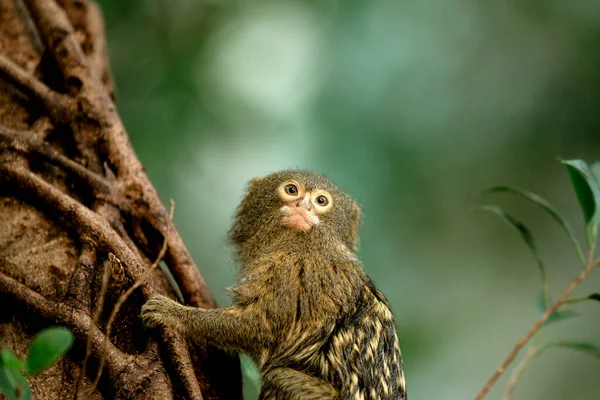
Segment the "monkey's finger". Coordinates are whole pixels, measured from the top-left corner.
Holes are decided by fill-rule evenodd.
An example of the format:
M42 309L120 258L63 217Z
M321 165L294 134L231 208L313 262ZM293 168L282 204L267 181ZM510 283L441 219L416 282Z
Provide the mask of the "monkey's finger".
M167 325L172 318L171 312L180 305L177 303L166 297L162 296L155 296L149 300L142 306L140 315L143 323L149 327L154 327L158 325Z
M153 328L159 325L158 320L159 319L149 313L146 313L141 315L142 321L145 326L149 328Z
M168 325L170 320L172 319L170 315L166 313L154 310L143 309L140 315L144 325L151 328L160 325Z

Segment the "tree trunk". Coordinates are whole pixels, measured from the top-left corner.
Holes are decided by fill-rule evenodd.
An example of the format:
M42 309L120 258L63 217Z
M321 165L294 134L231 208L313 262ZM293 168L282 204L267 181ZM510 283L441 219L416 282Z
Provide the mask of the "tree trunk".
M0 347L10 349L24 359L33 335L46 326L61 325L71 329L76 337L75 345L63 360L29 381L35 399L103 398L170 399L241 399L241 378L238 359L215 350L198 348L172 330L148 331L140 324L140 306L155 292L173 296L180 291L184 302L191 306L215 307L215 303L198 270L132 148L115 106L105 50L102 17L96 5L86 0L0 0L0 305ZM162 258L177 284L175 289L157 266Z

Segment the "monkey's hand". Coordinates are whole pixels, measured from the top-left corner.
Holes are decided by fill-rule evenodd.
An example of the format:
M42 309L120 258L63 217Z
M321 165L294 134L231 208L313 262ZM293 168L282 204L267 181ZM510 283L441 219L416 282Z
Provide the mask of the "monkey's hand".
M166 326L169 327L178 328L180 323L180 319L178 316L186 307L164 296L158 295L150 299L142 306L141 313L141 317L144 324L148 327Z

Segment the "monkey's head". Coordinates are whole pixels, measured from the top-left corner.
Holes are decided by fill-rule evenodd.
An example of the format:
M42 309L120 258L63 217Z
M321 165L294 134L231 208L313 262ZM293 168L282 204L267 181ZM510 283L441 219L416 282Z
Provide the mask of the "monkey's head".
M250 183L245 197L239 207L234 225L230 233L230 238L244 257L270 249L278 251L278 247L298 244L304 248L319 246L344 246L352 252L355 248L358 237L357 232L360 216L360 209L352 199L328 179L316 172L297 170L286 170L263 177L253 179Z

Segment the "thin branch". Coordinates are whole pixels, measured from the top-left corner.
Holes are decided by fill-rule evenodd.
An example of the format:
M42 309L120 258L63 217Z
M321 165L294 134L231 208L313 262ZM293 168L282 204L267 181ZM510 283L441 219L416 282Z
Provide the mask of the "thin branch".
M114 193L113 186L102 176L91 171L74 161L59 153L46 143L34 139L36 132L32 131L21 131L13 129L0 125L0 140L4 139L12 143L13 149L26 154L33 154L41 156L43 160L53 165L60 167L65 171L70 173L84 182L91 188L94 196L110 200L109 197L115 197Z
M493 386L502 375L528 341L540 330L554 312L564 304L575 289L587 278L594 268L600 265L600 259L593 262L594 246L589 251L587 264L584 269L570 285L557 301L549 308L545 312L542 316L530 329L515 345L500 367L497 369L481 391L476 395L475 400L481 400L487 395Z
M110 265L113 261L113 256L110 252L108 258L105 262L102 276L102 280L100 292L98 296L98 302L93 316L92 321L96 326L102 312L110 278L110 274L111 270ZM88 333L86 340L86 351L75 389L74 400L78 398L79 391L81 386L89 358L92 350L90 337ZM104 362L104 350L100 358L102 365ZM108 342L108 335L107 333L104 343ZM89 393L93 393L91 389Z
M106 327L106 332L105 347L109 340L112 325L118 313L125 302L132 293L143 284L145 283L152 273L158 266L167 251L167 237L164 237L163 244L156 259L149 269L124 293L120 296L109 317ZM101 356L97 374L88 392L88 396L95 389L100 379L104 365L104 358ZM174 203L171 199L170 219L172 219L174 208Z
M20 67L5 56L0 54L0 77L27 96L31 98L42 102L48 111L60 120L64 120L64 118L68 113L71 108L71 99L54 91L38 80L32 75Z
M65 303L83 310L84 311L90 313L90 306L91 302L90 295L90 287L89 283L91 280L90 276L96 261L96 249L93 243L86 241L82 241L80 248L80 252L75 266L69 280L64 298Z
M87 7L86 18L86 23L88 38L91 42L91 54L88 55L97 78L103 82L110 97L114 98L114 88L110 74L108 56L106 52L106 44L105 46L106 36L105 29L101 11L98 5L90 2L86 3Z
M75 38L74 32L65 12L55 1L49 0L25 0L26 3L42 39L47 47L50 51L63 74L65 84L72 95L76 94L89 76L89 70L85 56Z
M23 22L26 28L26 30L31 40L33 47L40 57L44 51L44 45L41 40L40 36L35 27L35 25L28 10L22 0L14 0L15 8L19 11L19 16Z
M526 354L515 368L511 376L507 385L503 400L511 400L513 394L517 383L525 369L526 369L536 355L537 354L537 350L534 346L530 346Z
M531 363L534 359L549 349L558 348L564 348L574 350L584 351L589 354L600 359L600 350L595 346L591 346L585 343L564 341L559 341L557 342L550 342L538 347L531 345L529 346L527 354L515 368L507 385L507 388L503 400L510 400L514 391L515 387L523 372Z
M48 136L51 132L54 127L49 116L45 115L41 115L31 126L31 130L33 134L31 139L35 142L41 142L45 141Z

